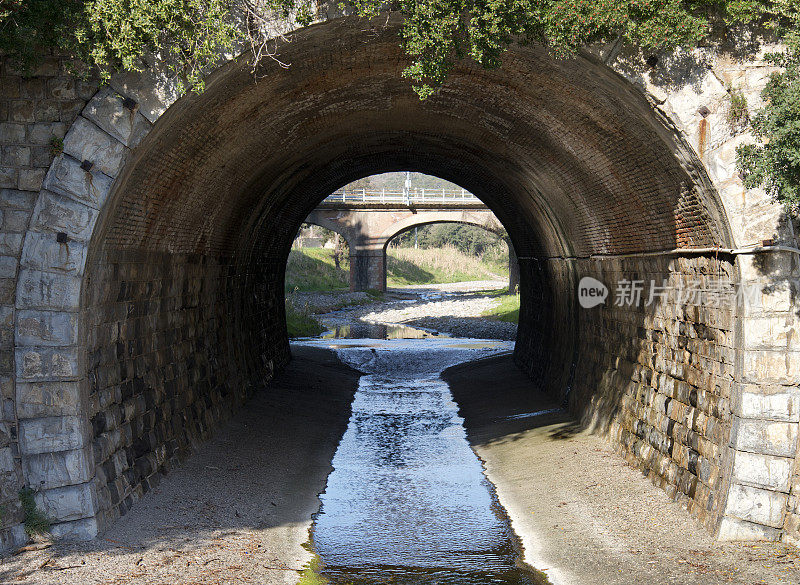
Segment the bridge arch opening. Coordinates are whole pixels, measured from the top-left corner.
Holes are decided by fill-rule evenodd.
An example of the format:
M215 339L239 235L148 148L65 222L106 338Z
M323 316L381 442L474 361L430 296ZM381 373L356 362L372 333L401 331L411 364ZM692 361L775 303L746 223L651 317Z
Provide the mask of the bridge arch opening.
M283 311L285 261L298 227L329 193L363 176L412 169L457 183L483 200L506 229L519 259L522 302L515 356L537 386L613 434L634 458L714 524L722 512L727 418L713 407L724 403L731 388L720 382L705 406L714 429L688 435L685 420L670 425L661 395L687 405L698 401L675 391L708 355L707 347L721 348L712 375L728 380L734 316L658 300L651 304L580 308L575 295L579 278L589 275L609 285L623 279L676 281L711 272L733 274L733 262L708 250L733 246L724 211L692 148L654 112L640 92L590 55L555 62L539 47L514 48L500 70L486 71L461 62L441 92L422 103L398 74L407 60L397 44L397 19L375 29L365 43L362 21L345 18L301 30L286 48L289 70L270 70L256 82L243 58L210 75L204 94L185 96L167 110L135 148L118 160L98 160L87 171L81 159L95 153L68 149L53 165L27 237L18 293L19 322L29 318L59 332L44 340L32 329L18 340L19 381L25 395L68 388L76 403L63 411L37 407L32 397L21 423L23 438L45 424L64 441L28 442L24 456L27 473L49 491L72 489L83 498L78 509L55 510L63 532L96 530L127 511L163 472L182 458L291 358ZM672 329L687 313L706 333L706 343L665 354L656 338L676 335ZM42 472L44 458L71 461L68 472ZM54 252L63 232L70 242L68 267ZM101 91L100 100L119 111L116 97ZM93 119L113 130L116 123L97 114ZM705 388L715 388L713 380L697 380Z
M471 217L465 213L463 217L450 219L436 219L434 214L416 214L411 222L402 221L403 225L388 237L383 248L384 252L387 280L391 271L389 249L394 246L400 247L399 240L413 233L417 245L419 237L417 232L420 228L455 227L464 227L493 236L494 240L486 242L486 250L470 249L469 245L458 245L458 232L451 232L449 236L435 238L435 242L429 246L435 248L450 247L484 265L474 280L486 280L490 277L495 280L499 277L506 280L508 291L513 293L519 290L519 267L512 243L506 231L490 212L483 212ZM490 271L487 265L490 252L494 257L504 255L503 266L498 266L495 261ZM497 248L502 248L501 254L497 254Z
M519 272L511 241L506 230L496 216L480 199L461 186L434 176L408 171L404 173L387 173L364 177L341 188L328 196L305 218L305 223L321 226L340 234L347 242L349 251L350 287L352 291L375 290L386 291L388 281L388 266L387 247L391 241L411 229L429 225L446 223L472 226L502 238L509 251L510 290L518 290Z

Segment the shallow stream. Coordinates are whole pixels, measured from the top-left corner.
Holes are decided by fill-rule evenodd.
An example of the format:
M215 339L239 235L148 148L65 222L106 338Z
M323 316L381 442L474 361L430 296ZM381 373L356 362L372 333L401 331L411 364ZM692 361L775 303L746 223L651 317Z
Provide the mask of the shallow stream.
M426 338L409 340L337 339L301 342L335 350L343 362L364 373L353 402L351 419L332 462L334 469L329 478L313 528L313 545L323 562L322 576L332 585L423 584L450 585L486 585L490 584L529 585L546 583L545 579L522 564L516 538L478 459L469 445L461 416L440 373L452 365L513 350L512 342L465 339Z

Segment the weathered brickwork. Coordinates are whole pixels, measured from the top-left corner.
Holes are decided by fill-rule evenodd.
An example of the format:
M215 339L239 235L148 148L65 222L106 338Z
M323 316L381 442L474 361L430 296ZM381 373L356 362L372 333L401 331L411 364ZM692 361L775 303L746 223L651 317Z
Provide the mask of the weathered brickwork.
M731 258L658 256L653 258L628 258L577 262L575 269L582 276L591 276L607 284L611 292L605 305L589 309L578 309L578 359L570 405L588 424L609 433L630 460L673 497L684 502L689 510L711 527L715 527L725 498L724 457L731 424L731 395L735 377L735 293L730 286L720 295L718 306L703 304L701 300L689 298L679 304L674 292L667 298L656 298L647 306L651 280L658 286L683 287L688 291L690 283L719 278L730 284L737 281ZM646 284L640 306L617 306L614 294L617 282L641 280Z
M553 62L540 47L513 48L498 71L458 64L442 90L422 103L398 74L407 63L397 42L398 17L380 19L365 42L364 21L344 18L298 32L281 56L293 66L284 70L265 62L257 84L246 62L223 65L202 94L179 98L157 62L140 73L123 73L95 93L93 84L65 78L64 62L49 58L33 84L4 67L1 71L0 253L2 417L0 421L0 501L12 504L0 524L1 547L21 538L17 490L24 484L38 489L37 502L55 517L54 535L88 538L128 508L284 363L289 353L283 320L283 269L296 228L324 196L351 180L379 172L408 168L454 180L483 199L507 229L519 257L523 302L516 357L534 378L616 439L631 460L725 538L796 538L799 485L796 473L800 348L795 331L798 266L791 224L761 191L744 189L734 167L735 146L744 139L724 124L726 83L737 83L749 97L756 95L770 67L763 63L733 63L723 55L705 54L664 82L661 70L635 69L602 53ZM575 292L579 276L679 280L719 273L759 285L764 301L758 310L734 312L712 307L664 302L644 310L576 307ZM64 136L64 151L51 161L51 137ZM669 254L665 251L686 247L723 251ZM766 239L779 246L758 251Z
M250 348L237 347L244 341L236 328L238 316L231 300L237 297L236 282L240 282L229 259L200 256L113 250L104 252L89 273L92 284L86 291L84 313L87 341L86 365L89 384L89 411L100 526L126 513L134 502L158 483L161 477L186 456L270 377L275 366L285 363L287 355L273 355L282 344L273 344L266 364L261 364L255 378L250 378L241 354ZM271 323L270 329L279 329L278 323Z

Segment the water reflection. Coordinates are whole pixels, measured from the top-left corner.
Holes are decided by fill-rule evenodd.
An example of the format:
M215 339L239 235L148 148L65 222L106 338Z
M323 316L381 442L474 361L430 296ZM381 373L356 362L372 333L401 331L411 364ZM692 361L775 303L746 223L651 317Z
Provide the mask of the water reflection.
M423 339L433 337L448 337L448 335L413 327L396 324L370 323L360 321L341 324L323 318L322 323L330 329L324 333L320 337L324 339L380 339L384 340L397 339Z
M416 341L350 342L320 341L315 344L335 347L342 360L365 373L354 400L350 424L338 448L314 529L314 545L325 566L322 574L333 585L374 585L386 583L457 585L530 585L546 583L539 575L520 566L513 533L478 460L468 444L464 427L446 384L438 376L449 365L510 350L512 343L487 341L423 339Z

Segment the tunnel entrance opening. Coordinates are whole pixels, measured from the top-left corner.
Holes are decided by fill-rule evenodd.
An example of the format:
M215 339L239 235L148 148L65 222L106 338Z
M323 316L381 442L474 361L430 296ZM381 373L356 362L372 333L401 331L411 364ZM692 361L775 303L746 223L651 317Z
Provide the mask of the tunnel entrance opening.
M350 183L329 195L307 216L292 246L286 268L287 322L290 337L304 337L322 332L324 337L397 339L422 338L439 335L514 339L519 297L499 297L502 288L516 290L519 272L508 235L495 215L473 194L454 183L433 176L407 171L368 176ZM507 310L500 316L508 326L497 323L491 328L483 317L499 303ZM408 233L416 235L413 243L403 243ZM340 291L348 282L350 293ZM509 284L508 274L517 278Z
M391 241L401 242L404 233L437 223L462 224L466 226L476 226L502 240L511 255L506 252L510 275L509 289L518 289L518 270L512 244L507 232L493 212L476 196L454 183L421 173L403 172L368 176L348 184L328 196L304 219L304 224L319 226L330 231L325 242L319 242L332 250L330 256L337 271L340 267L344 247L348 252L349 282L351 291L373 290L385 291L387 287L387 249ZM487 237L461 230L450 232L451 243L462 255L479 256L492 252L495 256L504 254ZM419 283L410 275L411 281L401 275L394 279L394 284L420 284L441 281L466 280L470 269L458 275L455 266L443 271L444 263L438 267L439 275L418 273ZM487 270L472 266L470 271L477 274ZM438 240L440 247L447 242L440 232ZM433 247L425 240L423 248ZM326 256L323 252L309 255Z
M298 227L331 192L361 177L409 169L455 181L487 204L507 231L519 261L521 302L515 360L538 388L611 436L631 459L714 528L724 513L732 466L730 444L734 382L742 380L739 310L661 296L650 303L615 302L619 283L638 281L673 286L712 275L738 282L740 268L724 208L695 151L634 86L589 54L558 62L541 47L514 47L499 70L486 71L460 62L441 91L422 103L398 74L407 61L396 40L398 21L394 18L364 41L363 22L345 17L299 31L285 56L294 66L262 76L256 84L244 58L227 64L210 76L204 94L187 96L159 111L156 89L122 84L142 105L138 112L126 108L121 97L106 88L93 97L48 174L24 240L17 290L15 355L22 466L65 534L92 534L121 515L291 358L283 305L286 260ZM610 289L606 303L586 310L577 301L578 282L588 275ZM116 150L96 147L113 139Z

